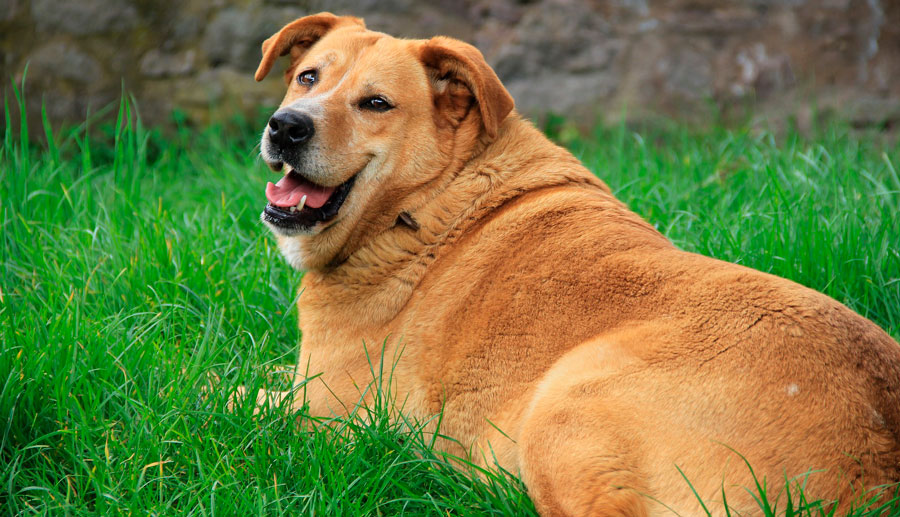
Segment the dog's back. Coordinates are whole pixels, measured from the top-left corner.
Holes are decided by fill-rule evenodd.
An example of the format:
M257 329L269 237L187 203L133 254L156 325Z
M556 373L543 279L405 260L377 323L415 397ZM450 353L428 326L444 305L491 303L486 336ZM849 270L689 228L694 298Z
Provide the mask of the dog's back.
M754 485L743 455L759 478L778 491L787 476L805 484L808 497L840 498L846 508L857 489L899 481L900 449L900 346L878 327L825 295L776 276L679 250L601 187L589 181L554 182L556 171L540 169L540 160L522 162L538 164L516 172L518 182L535 173L547 184L504 201L464 231L459 241L440 254L421 284L407 321L420 329L407 338L434 346L424 352L435 368L421 373L432 382L440 379L449 435L466 436L472 419L487 418L518 444L507 468L521 470L538 505L574 515L617 505L604 499L611 486L628 487L639 503L625 502L623 508L653 507L646 494L690 513L699 508L689 486L676 470L676 464L707 502L721 500L723 484L733 507L752 508L752 500L741 487ZM504 459L504 435L491 431L480 439ZM520 156L535 151L534 142L516 146Z

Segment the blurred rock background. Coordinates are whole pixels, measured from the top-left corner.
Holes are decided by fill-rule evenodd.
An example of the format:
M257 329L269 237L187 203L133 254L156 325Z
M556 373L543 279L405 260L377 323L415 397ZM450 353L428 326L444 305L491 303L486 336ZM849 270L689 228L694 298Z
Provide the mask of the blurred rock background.
M697 121L745 117L749 113L795 119L801 127L813 112L830 111L858 126L893 127L900 121L900 0L452 0L438 3L409 0L305 0L0 0L0 74L8 96L10 77L20 80L28 62L27 89L31 109L38 110L41 97L52 121L81 122L87 113L117 100L123 88L135 96L145 122L167 122L176 107L197 124L278 104L284 86L277 72L260 84L252 81L263 40L296 17L325 10L364 17L369 28L399 36L426 37L443 33L478 45L516 99L519 110L537 116L553 112L587 124L600 120L643 119L661 116Z

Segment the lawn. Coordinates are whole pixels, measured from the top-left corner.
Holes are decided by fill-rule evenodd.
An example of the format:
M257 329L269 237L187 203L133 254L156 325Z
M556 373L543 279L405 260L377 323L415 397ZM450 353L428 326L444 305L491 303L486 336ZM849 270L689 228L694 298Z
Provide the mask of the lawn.
M29 141L25 128L12 124L20 100L7 98L0 163L0 510L10 514L383 515L529 515L535 511L518 481L502 472L471 478L431 452L416 423L393 417L381 402L331 426L317 429L296 423L305 413L225 411L230 386L277 387L287 382L282 366L292 363L300 340L294 304L301 275L285 265L260 219L265 183L274 177L257 158L256 139L263 120L197 129L182 124L167 134L140 127L128 102L81 127L64 129L45 121L46 145ZM566 142L627 203L682 248L778 274L827 293L900 337L900 145L896 139L874 141L833 124L804 137L790 130L778 134L752 129L692 129L679 126L637 132L623 126L599 128L588 137L550 126L550 133ZM788 510L783 480L770 480L761 506L778 504L772 515ZM223 379L216 389L205 394L210 371ZM806 512L817 516L825 505L807 501ZM795 498L789 505L794 512L804 505Z

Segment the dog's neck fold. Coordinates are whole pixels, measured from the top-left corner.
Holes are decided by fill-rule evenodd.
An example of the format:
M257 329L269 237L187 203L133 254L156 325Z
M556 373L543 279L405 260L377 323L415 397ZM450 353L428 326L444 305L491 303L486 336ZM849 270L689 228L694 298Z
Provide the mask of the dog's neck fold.
M391 320L400 312L432 263L440 257L443 251L474 227L491 217L491 213L509 201L532 191L552 187L570 186L601 191L612 197L608 187L567 151L559 147L546 145L544 136L528 122L512 114L503 125L497 139L442 184L434 186L435 192L421 206L402 212L413 224L397 224L380 233L331 268L308 272L304 279L304 287L334 290L334 296L316 297L331 304L342 303L356 304L363 323L381 324ZM530 154L512 153L507 150L513 147L517 149L535 149Z

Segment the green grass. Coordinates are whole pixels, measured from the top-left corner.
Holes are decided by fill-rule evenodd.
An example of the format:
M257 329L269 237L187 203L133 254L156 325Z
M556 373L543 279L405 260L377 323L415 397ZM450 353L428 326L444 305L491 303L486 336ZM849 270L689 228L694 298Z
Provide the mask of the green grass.
M256 134L262 123L192 130L183 126L167 137L139 126L128 102L123 102L115 122L54 132L45 120L49 146L37 146L11 117L23 100L6 99L0 173L0 512L11 514L160 514L233 515L278 514L355 515L528 515L534 512L520 482L503 473L471 478L431 451L419 423L391 417L384 400L332 426L311 428L276 410L255 415L246 407L225 411L229 387L284 387L287 378L278 368L293 362L299 337L294 304L300 274L288 269L259 220L265 182L273 177L257 159ZM833 126L808 139L790 132L777 140L767 132L716 129L699 132L680 127L639 133L615 126L569 143L626 203L684 248L785 276L834 296L896 335L900 334L900 145L876 146ZM769 489L754 488L767 515L827 514L828 502L786 501L785 480L767 480ZM220 374L223 382L205 397L208 372Z

